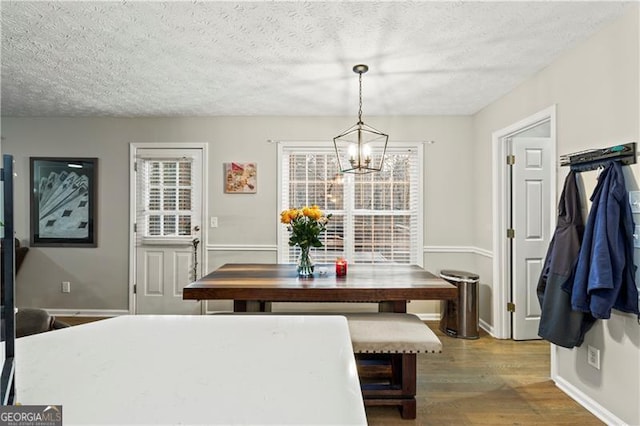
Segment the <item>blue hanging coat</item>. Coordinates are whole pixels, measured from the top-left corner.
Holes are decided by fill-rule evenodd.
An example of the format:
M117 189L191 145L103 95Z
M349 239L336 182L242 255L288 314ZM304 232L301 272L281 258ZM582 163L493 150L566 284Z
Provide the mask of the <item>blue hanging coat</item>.
M609 164L601 173L591 198L592 206L588 217L572 288L569 283L565 283L565 289L571 292L571 303L574 310L591 313L595 318L606 319L610 318L612 308L625 312L640 315L638 307L638 290L635 283L635 267L633 263L633 219L620 163L616 161Z

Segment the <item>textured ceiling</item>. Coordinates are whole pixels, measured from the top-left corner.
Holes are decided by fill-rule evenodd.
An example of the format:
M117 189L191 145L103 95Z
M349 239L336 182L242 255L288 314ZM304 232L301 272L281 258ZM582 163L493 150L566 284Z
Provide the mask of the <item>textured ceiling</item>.
M355 115L357 111L357 75L351 71L354 64L367 63L371 70L363 76L363 115L472 114L517 86L566 51L624 12L630 4L616 1L600 2L318 2L135 2L30 2L2 0L1 111L4 116L128 116L301 115Z

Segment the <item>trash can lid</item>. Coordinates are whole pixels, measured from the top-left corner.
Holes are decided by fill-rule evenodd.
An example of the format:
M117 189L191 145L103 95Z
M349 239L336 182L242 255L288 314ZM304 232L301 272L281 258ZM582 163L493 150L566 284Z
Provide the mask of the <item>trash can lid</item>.
M441 278L446 279L457 282L477 282L479 279L479 275L470 272L455 270L441 270L440 275Z

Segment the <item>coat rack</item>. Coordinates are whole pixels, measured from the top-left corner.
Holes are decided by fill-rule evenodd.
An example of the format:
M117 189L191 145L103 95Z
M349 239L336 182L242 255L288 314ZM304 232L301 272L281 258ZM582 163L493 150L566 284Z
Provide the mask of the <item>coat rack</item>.
M631 142L625 144L617 145L606 148L587 150L560 156L560 166L570 166L572 171L583 171L594 170L613 161L619 161L623 166L637 163L636 142Z

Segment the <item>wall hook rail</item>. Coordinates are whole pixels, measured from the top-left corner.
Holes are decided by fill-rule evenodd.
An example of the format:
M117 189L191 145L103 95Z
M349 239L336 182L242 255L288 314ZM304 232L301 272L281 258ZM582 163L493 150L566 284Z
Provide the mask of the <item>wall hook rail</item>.
M594 170L613 161L620 161L622 165L628 165L637 163L636 142L631 142L623 144L616 145L605 148L586 150L560 156L560 166L570 166L572 171L581 171Z

